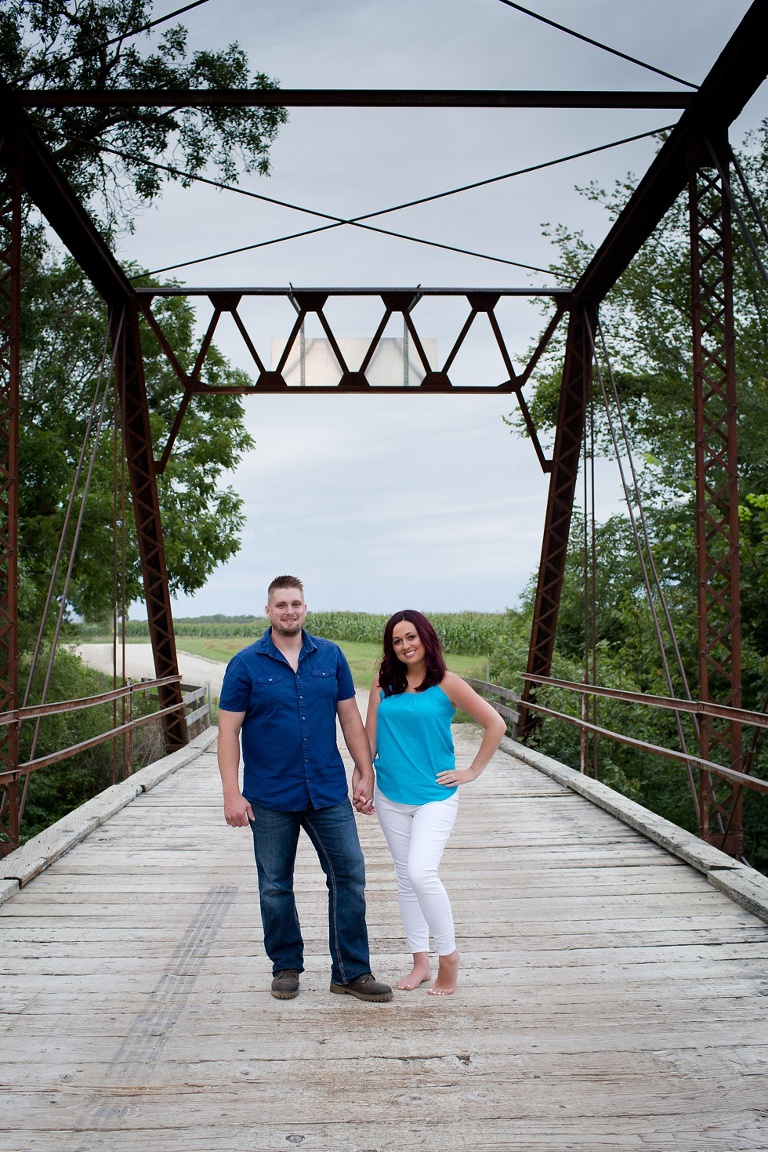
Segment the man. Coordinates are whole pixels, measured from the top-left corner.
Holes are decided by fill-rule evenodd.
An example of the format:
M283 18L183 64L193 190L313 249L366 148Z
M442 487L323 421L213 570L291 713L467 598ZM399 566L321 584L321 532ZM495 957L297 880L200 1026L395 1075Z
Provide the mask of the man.
M297 997L303 964L303 942L294 898L293 873L300 828L311 838L326 877L329 896L329 944L332 962L330 991L374 1002L391 1001L392 989L371 975L365 914L364 865L343 763L336 742L336 716L355 766L352 778L354 808L370 812L374 780L370 749L356 703L348 662L336 644L308 635L302 628L307 613L301 580L291 576L279 576L269 585L266 613L270 626L260 640L238 653L228 664L220 698L218 755L227 825L252 827L265 949L273 964L272 995L282 1000ZM245 772L242 793L239 786L240 734Z

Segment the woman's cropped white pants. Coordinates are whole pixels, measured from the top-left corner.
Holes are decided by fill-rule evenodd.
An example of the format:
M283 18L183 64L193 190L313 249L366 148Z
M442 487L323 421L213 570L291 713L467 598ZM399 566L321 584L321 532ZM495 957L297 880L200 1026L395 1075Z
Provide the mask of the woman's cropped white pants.
M439 955L450 955L456 948L452 910L447 893L438 875L438 867L458 811L458 791L442 800L419 805L408 805L391 801L377 789L375 795L376 812L393 859L398 885L398 897L402 920L411 952L428 952L430 933Z

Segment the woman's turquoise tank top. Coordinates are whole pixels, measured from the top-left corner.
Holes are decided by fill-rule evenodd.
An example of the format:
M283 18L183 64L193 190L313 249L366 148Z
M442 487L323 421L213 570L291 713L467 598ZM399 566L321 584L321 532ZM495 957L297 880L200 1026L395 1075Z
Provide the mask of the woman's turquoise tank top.
M455 755L450 723L456 710L440 686L435 685L423 692L381 696L377 719L377 755L374 763L379 790L390 800L397 803L416 805L445 799L456 791L456 787L444 787L436 782L437 772L455 769Z

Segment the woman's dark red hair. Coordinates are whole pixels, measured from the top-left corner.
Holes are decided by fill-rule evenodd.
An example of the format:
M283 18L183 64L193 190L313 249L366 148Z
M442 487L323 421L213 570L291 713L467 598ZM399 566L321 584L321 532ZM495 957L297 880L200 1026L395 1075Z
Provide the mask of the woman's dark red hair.
M393 645L393 632L396 625L401 622L406 621L412 624L417 632L425 650L426 672L423 680L416 690L422 691L441 683L447 671L447 667L442 654L440 642L432 624L421 612L414 610L404 610L394 614L385 625L383 640L383 655L379 672L379 683L386 696L403 693L407 687L407 667L396 655Z

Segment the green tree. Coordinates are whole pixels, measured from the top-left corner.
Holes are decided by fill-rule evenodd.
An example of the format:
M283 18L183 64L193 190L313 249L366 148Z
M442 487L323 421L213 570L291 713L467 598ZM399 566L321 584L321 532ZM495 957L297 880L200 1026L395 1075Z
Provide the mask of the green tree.
M244 172L269 173L269 148L286 116L285 109L221 107L204 109L120 108L105 106L94 108L61 108L30 111L31 118L80 197L109 229L129 227L134 210L159 196L164 178L180 179L185 183L208 168L230 183ZM260 72L251 72L247 55L236 42L219 51L187 51L187 30L181 25L135 34L151 21L152 0L75 0L67 5L58 0L5 0L0 9L0 74L11 87L33 89L65 88L98 93L120 88L169 90L275 88L277 83ZM166 156L188 176L160 172L150 161ZM157 42L151 51L142 50L152 38Z
M103 305L72 261L52 258L43 231L31 215L26 222L23 286L21 484L20 499L22 594L36 607L44 595L105 346L106 318ZM269 173L269 147L286 116L283 109L214 108L210 109L115 108L116 107L35 109L30 116L81 198L100 219L109 239L117 228L131 227L133 213L159 196L164 178L188 180L205 170L233 182L243 172ZM235 43L224 49L188 52L184 26L146 28L152 17L151 0L7 0L0 8L0 72L11 87L30 89L67 88L84 92L105 92L118 88L201 89L275 88L275 81L251 69L244 51ZM243 425L241 402L235 397L197 397L187 413L172 456L159 485L172 592L192 592L201 587L215 566L237 551L243 502L221 479L253 444ZM113 520L114 476L107 440L97 458L82 529L70 599L76 612L102 616L113 592L104 571L112 546L107 527ZM143 332L151 426L156 449L161 448L179 403L179 387L152 334ZM172 299L157 306L181 360L191 367L194 338L194 313L182 299ZM207 361L207 380L211 385L248 383L213 347ZM141 594L131 515L126 516L128 547L126 594L129 602ZM187 174L161 173L151 161L171 156Z
M39 610L46 591L64 521L64 516L105 350L107 312L80 269L69 259L60 264L36 265L34 280L28 280L22 335L23 393L21 417L20 552ZM243 520L242 499L222 478L254 444L244 425L242 402L232 395L197 396L188 408L166 470L158 481L171 593L191 593L202 587L215 567L237 552ZM114 399L107 397L107 426L101 439L85 510L69 596L72 609L90 619L111 613L114 497L114 456L111 423ZM153 334L146 327L142 333L149 410L156 457L160 455L180 401L179 385ZM193 309L184 298L170 297L157 304L163 326L182 363L191 368L196 353ZM129 604L143 595L129 494L126 507L126 598ZM248 384L247 375L231 367L214 346L207 357L206 380L212 386ZM118 496L118 554L122 498ZM122 491L122 476L119 472L117 488Z

